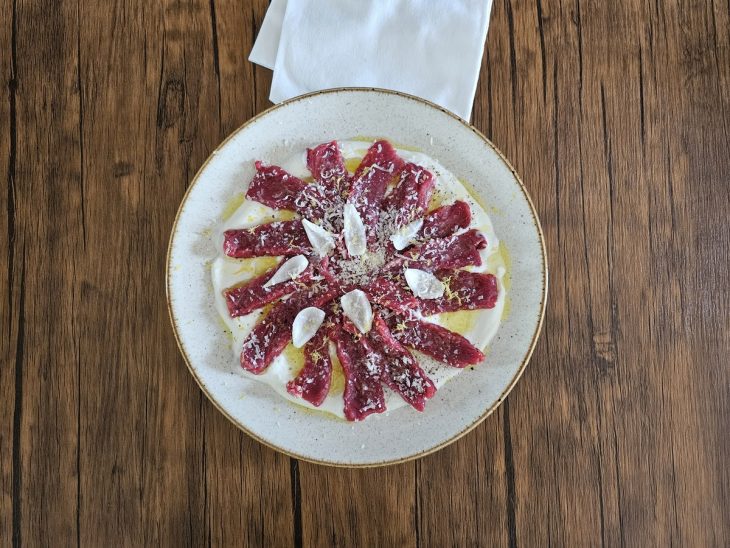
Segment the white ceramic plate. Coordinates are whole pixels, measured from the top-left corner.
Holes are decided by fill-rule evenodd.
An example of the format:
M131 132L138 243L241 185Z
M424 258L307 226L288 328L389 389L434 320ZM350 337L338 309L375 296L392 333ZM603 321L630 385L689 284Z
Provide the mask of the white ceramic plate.
M442 108L415 97L389 91L357 88L326 91L299 97L278 105L247 122L218 147L196 175L181 204L172 231L167 262L167 292L170 314L177 341L192 374L211 401L235 424L258 441L295 457L325 464L348 466L377 466L412 459L437 450L470 431L499 405L522 374L536 343L543 318L547 288L546 258L541 229L532 203L518 176L500 152L477 130ZM486 362L463 372L438 391L422 414L408 407L373 416L360 423L351 423L289 403L267 386L242 376L214 307L209 262L218 252L211 237L231 196L244 190L254 173L253 160L261 159L274 164L295 152L332 139L344 140L356 136L373 136L418 149L438 160L459 178L469 182L487 205L497 235L510 254L510 310L486 351Z

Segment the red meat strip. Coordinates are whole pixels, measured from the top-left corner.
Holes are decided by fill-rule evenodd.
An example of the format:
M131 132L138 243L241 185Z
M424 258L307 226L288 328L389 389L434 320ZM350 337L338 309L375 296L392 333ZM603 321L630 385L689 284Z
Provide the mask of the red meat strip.
M428 206L434 187L433 175L425 169L412 163L408 163L401 169L398 182L393 190L384 200L382 209L385 211L390 210L396 210L396 225L401 226L405 225L424 214Z
M478 273L461 270L455 271L445 271L439 272L435 275L446 285L446 291L442 297L434 299L423 299L420 303L420 309L422 314L427 316L444 312L463 310L490 309L495 306L498 296L498 286L496 277L492 274Z
M374 302L401 314L408 315L412 312L418 310L421 306L422 301L413 294L403 283L399 283L393 279L382 277L378 277L364 289L372 302Z
M265 256L291 256L311 252L311 246L301 221L296 219L289 221L281 221L260 225L247 229L239 229L229 230L224 233L224 252L227 256L237 258L247 258Z
M388 142L382 140L376 142L371 146L354 174L350 192L349 199L355 206L367 229L368 241L371 245L376 239L375 230L378 222L381 204L383 200L388 183L393 178L403 165L403 161Z
M346 381L344 393L344 413L346 418L351 421L359 421L374 413L381 413L385 411L384 393L381 383L383 371L382 356L373 349L366 337L356 337L344 329L333 329L331 335L334 339L339 360L342 366Z
M321 144L312 149L307 149L307 165L314 178L321 186L326 197L331 200L344 198L348 189L349 177L337 141Z
M478 273L461 270L443 270L436 273L436 277L445 283L446 289L443 296L435 299L422 299L414 296L405 283L404 279L394 276L392 278L380 277L373 281L366 289L371 301L386 307L391 310L407 316L413 311L419 311L424 317L444 312L463 310L490 309L495 306L498 296L498 286L496 277L492 274Z
M471 212L470 207L465 201L456 201L453 204L439 207L424 217L424 222L419 235L426 238L441 238L449 236L458 230L469 226L471 222Z
M424 410L426 400L432 397L436 391L436 387L418 364L416 360L406 348L395 339L384 320L377 315L374 320L374 327L370 334L370 338L374 346L384 357L383 381L413 407L420 411Z
M280 167L272 165L266 165L260 161L255 161L256 173L249 186L246 197L276 209L283 209L296 210L295 200L307 185L304 181L290 174Z
M231 288L224 291L224 297L231 317L243 316L301 288L301 284L310 282L312 277L312 267L308 268L295 279L265 287L265 283L271 278L281 265L281 263L276 267L238 287Z
M400 342L434 358L439 361L454 367L460 368L478 363L485 358L483 353L462 336L438 325L413 319L401 318L390 319L390 327L395 338Z
M482 265L479 250L485 248L487 244L485 237L475 228L466 232L449 237L432 239L419 246L410 249L405 252L405 256L411 259L408 263L409 267L428 270L447 269L454 269L472 265L477 266Z
M332 364L329 352L329 344L324 327L319 329L317 333L304 347L304 366L295 379L287 382L287 390L290 394L300 397L316 406L320 406L329 392L332 372Z
M262 373L282 351L291 340L291 333L292 323L297 314L304 308L311 306L319 307L331 300L336 293L328 290L319 294L309 290L305 290L291 296L288 300L278 303L269 313L266 317L255 326L244 342L241 354L241 364L244 369L256 374Z
M323 214L323 206L325 198L319 185L315 184L308 184L277 166L271 165L265 165L258 160L255 164L257 171L249 186L246 197L275 209L286 209L298 212L306 218L313 221L321 219Z

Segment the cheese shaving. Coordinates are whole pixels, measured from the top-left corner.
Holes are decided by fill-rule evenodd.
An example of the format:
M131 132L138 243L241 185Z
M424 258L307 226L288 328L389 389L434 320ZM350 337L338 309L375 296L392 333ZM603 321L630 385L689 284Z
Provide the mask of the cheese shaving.
M302 219L302 223L308 239L314 250L320 257L324 257L335 248L335 242L332 234L318 225L306 219Z
M343 233L347 250L350 256L359 256L365 253L367 245L365 227L361 218L355 206L351 203L347 203L344 207L344 228Z
M300 311L295 318L292 325L292 337L293 345L297 348L303 347L316 333L322 324L325 317L325 312L315 307L309 307Z
M308 260L302 255L297 255L284 262L281 266L267 282L262 286L265 288L281 283L292 280L300 275L308 266Z
M343 295L340 300L345 316L350 319L361 333L368 333L372 327L373 315L373 311L365 293L359 289L355 289Z
M407 284L415 296L426 299L434 299L443 296L445 289L445 285L439 280L432 273L418 269L407 268L404 273Z
M420 218L402 227L391 236L390 239L397 251L403 250L414 242L423 224L423 218Z

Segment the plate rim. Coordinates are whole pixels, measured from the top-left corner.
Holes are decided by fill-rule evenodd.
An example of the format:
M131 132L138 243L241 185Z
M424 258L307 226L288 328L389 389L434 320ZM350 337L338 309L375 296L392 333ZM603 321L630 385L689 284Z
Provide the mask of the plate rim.
M416 460L436 452L453 443L471 432L497 409L507 397L522 376L533 354L541 333L546 311L548 288L548 266L545 239L541 224L534 204L521 178L511 163L499 149L479 130L470 123L452 112L426 99L399 91L373 87L337 87L308 93L294 97L272 106L250 118L230 133L208 156L205 161L196 172L180 202L171 228L165 263L165 295L168 314L177 346L187 367L201 390L218 411L240 430L259 443L292 458L319 465L342 468L373 468L398 464ZM529 347L516 373L508 385L490 407L472 422L450 438L430 448L401 458L369 463L352 463L320 460L300 455L264 440L237 421L219 404L196 373L183 346L172 309L170 294L172 268L171 263L173 241L177 232L177 225L184 206L193 188L197 183L201 174L218 151L243 130L261 118L276 110L305 99L320 95L342 93L342 92L377 93L396 96L414 101L443 112L474 133L492 149L512 174L528 204L533 223L538 233L542 262L542 288L538 321L531 339Z

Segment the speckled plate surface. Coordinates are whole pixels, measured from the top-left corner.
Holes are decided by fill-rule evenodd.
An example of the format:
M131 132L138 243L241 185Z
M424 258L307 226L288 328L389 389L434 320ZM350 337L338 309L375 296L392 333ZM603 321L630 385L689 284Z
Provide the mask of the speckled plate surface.
M278 105L249 121L223 142L200 169L182 202L173 227L167 259L167 297L172 324L181 351L190 370L206 395L231 421L260 442L295 457L324 464L347 466L375 466L405 461L438 450L471 430L500 404L524 371L540 332L547 292L546 258L542 233L533 205L514 170L495 147L474 128L448 112L421 99L389 91L369 89L338 89L302 96ZM408 407L373 416L361 423L349 423L326 414L304 409L281 398L270 387L244 377L232 356L230 346L214 307L209 263L217 253L212 236L228 200L247 185L254 173L253 160L262 159L273 164L297 151L326 141L364 135L385 138L401 145L417 148L438 160L459 178L468 181L488 208L496 233L510 255L509 313L505 315L496 337L487 348L485 362L457 376L437 392L422 414Z

